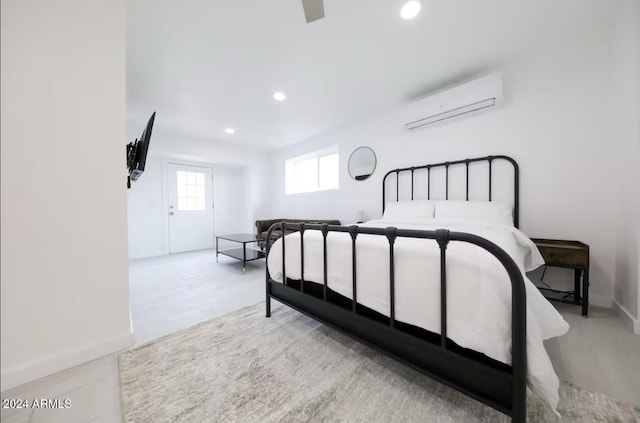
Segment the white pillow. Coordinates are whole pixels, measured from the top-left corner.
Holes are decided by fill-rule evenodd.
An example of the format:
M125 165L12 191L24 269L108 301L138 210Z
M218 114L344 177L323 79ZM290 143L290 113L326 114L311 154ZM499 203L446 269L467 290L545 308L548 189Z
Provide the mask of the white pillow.
M459 219L472 221L481 223L498 224L513 226L513 221L512 208L509 204L497 202L481 201L437 201L435 207L435 219Z
M398 221L418 220L429 219L434 219L435 202L426 200L413 200L409 201L387 202L383 216L383 220Z

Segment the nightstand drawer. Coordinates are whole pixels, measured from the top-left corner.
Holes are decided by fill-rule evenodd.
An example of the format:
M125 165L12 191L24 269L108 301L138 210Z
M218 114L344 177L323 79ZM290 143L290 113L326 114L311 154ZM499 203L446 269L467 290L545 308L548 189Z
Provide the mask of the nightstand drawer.
M573 251L562 248L550 247L538 247L547 265L565 266L588 267L588 258L584 251L578 250Z
M589 267L589 249L587 245L577 241L548 240L546 239L532 239L537 246L547 265L574 268L581 268L585 269Z

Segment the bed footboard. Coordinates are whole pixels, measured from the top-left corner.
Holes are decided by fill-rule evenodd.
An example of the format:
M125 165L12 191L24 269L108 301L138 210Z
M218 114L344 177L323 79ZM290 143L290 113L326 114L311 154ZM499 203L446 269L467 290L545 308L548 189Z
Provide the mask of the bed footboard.
M301 267L301 278L297 287L289 286L285 275L283 284L273 281L266 265L266 318L271 316L271 298L275 299L388 355L449 386L510 416L514 422L526 422L526 388L527 366L526 333L526 295L523 277L517 265L509 255L493 242L473 234L443 230L430 231L389 228L376 228L280 222L270 226L267 237L267 257L271 247L271 233L278 227L284 234L286 229L300 231ZM512 293L511 319L512 333L512 362L510 366L497 367L459 352L447 337L447 247L450 242L466 242L485 249L500 261L510 278ZM441 325L438 342L434 343L420 337L405 332L396 327L395 312L395 283L394 244L399 237L407 238L433 239L440 248L440 287ZM357 300L357 289L356 243L359 234L384 236L388 241L390 270L389 277L390 312L387 325L363 315L359 311ZM329 232L349 233L352 241L352 274L353 292L350 309L334 304L328 300L327 271L327 236ZM307 229L320 231L323 237L324 273L321 297L305 293L304 266L304 233ZM286 275L285 243L283 239L282 245L282 272Z

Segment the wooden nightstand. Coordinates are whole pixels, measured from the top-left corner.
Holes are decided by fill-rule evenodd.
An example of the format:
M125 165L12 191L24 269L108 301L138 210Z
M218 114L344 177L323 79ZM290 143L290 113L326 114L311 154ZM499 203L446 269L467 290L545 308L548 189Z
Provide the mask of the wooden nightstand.
M539 288L548 299L574 304L582 306L582 316L588 316L589 296L589 245L576 241L541 239L532 238L542 255L545 261L547 266L567 268L574 269L574 291L560 291L547 288ZM573 297L573 299L566 299Z

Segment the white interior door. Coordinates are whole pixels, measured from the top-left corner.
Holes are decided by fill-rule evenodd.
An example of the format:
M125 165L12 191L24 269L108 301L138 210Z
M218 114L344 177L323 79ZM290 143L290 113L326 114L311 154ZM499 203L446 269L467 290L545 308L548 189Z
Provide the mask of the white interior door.
M173 164L169 163L168 168L168 174L169 236L169 252L174 253L212 248L214 244L213 187L213 172L211 168Z

